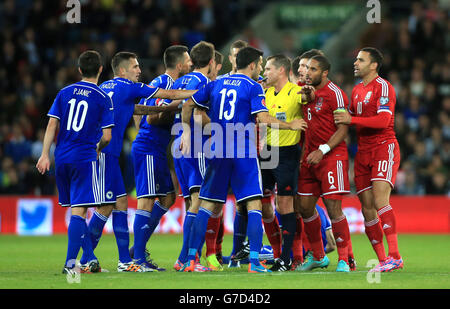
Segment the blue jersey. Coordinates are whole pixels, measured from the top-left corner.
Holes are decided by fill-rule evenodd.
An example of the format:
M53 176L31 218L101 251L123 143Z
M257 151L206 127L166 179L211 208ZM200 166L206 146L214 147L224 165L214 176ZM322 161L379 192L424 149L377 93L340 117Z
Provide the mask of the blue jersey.
M268 111L265 105L265 95L262 86L247 76L242 74L233 74L228 77L224 77L208 84L193 95L192 98L197 105L206 108L212 124L219 124L223 133L223 137L214 132L211 138L212 153L207 156L214 157L241 158L257 157L255 134L255 126L254 115L260 112L266 112Z
M206 85L210 82L209 78L203 74L199 72L191 72L176 80L174 85L174 89L178 89L193 90L200 89ZM203 146L208 137L206 136L201 136L201 127L198 128L199 135L197 135L195 130L191 135L191 154L186 157L199 157L198 152L203 152ZM191 130L194 130L195 126L198 126L194 122L194 116L191 116L190 125ZM177 113L175 116L175 123L181 123L181 113ZM178 132L177 137L180 137L182 133L182 130Z
M95 84L89 82L81 81L64 88L58 93L47 115L55 118L60 121L60 125L55 152L55 164L95 161L97 156L96 150L96 146L102 134L102 128L114 127L114 122L113 105L110 97Z
M102 152L111 154L119 158L122 149L124 133L128 125L133 114L137 98L151 98L157 92L159 88L149 86L142 83L136 83L124 78L115 78L101 84L100 88L105 91L112 100L114 104L115 112L114 120L115 126L112 132L112 138L108 146L103 149Z
M167 147L170 141L171 137L170 131L171 127L170 125L151 125L147 123L147 117L145 114L141 120L138 133L132 145L134 151L149 154L155 154L155 152L165 155ZM149 85L156 88L171 89L174 83L174 81L170 75L166 74L162 74L153 80ZM140 100L139 104L150 106L157 106L165 104L164 100L152 98L148 98Z

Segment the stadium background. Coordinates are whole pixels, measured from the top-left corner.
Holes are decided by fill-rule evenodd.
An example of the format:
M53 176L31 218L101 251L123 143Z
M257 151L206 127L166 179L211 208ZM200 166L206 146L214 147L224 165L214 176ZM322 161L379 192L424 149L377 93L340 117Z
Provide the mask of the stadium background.
M0 4L0 154L0 233L47 234L65 232L64 218L67 214L55 205L57 193L53 173L41 177L34 167L41 152L43 136L48 119L46 115L59 89L80 79L75 65L78 55L87 48L99 50L104 59L104 69L99 82L112 78L110 59L119 50L133 51L139 54L142 72L141 81L148 82L163 72L162 55L165 48L174 44L182 44L191 47L201 40L211 41L225 56L222 73L229 71L228 45L238 37L263 50L266 56L281 52L292 58L311 48L321 48L330 57L332 65L331 78L349 95L355 82L352 72L352 63L358 49L363 46L374 46L383 51L385 58L380 75L390 81L396 89L397 97L395 130L400 144L402 159L395 190L394 208L398 209L399 232L450 232L449 215L450 180L450 32L449 5L447 1L381 1L381 23L367 23L367 15L372 8L366 6L367 1L279 1L245 0L220 1L206 0L81 0L81 23L67 23L67 0L54 1L30 0L4 0ZM121 163L131 206L135 206L133 173L130 151L136 132L131 123L126 133ZM362 231L362 219L355 197L344 200L353 233ZM176 206L159 228L159 232L181 232L173 220L181 221L183 208L179 198ZM350 154L353 159L357 148L353 130L348 140ZM230 198L228 207L227 232L231 228L233 202ZM421 218L428 218L426 226L414 225Z

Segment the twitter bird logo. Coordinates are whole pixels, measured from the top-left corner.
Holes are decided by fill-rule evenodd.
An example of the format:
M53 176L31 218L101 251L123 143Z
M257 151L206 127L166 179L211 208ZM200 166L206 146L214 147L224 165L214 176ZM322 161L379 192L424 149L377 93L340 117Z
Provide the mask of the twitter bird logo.
M18 203L17 216L18 221L17 227L17 231L19 235L51 235L53 230L52 224L53 222L53 217L52 213L53 207L53 203L51 199L20 199Z
M43 223L47 213L47 208L46 206L41 204L37 204L34 208L21 208L21 214L20 214L24 224L24 229L28 230L32 230L36 228Z

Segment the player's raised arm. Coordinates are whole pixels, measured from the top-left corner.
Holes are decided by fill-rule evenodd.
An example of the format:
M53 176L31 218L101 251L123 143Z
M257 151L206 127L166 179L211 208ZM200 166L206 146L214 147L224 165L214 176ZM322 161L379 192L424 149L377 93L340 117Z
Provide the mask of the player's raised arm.
M41 155L36 165L36 167L41 174L43 174L50 169L50 160L49 156L50 148L53 142L56 135L57 130L59 126L59 119L52 117L50 117L45 133L43 141L43 147Z
M284 129L297 131L302 130L302 131L306 130L307 126L307 123L302 119L294 119L294 120L290 122L286 122L279 120L276 118L272 116L267 112L263 111L265 112L261 112L257 113L257 119L259 123L262 123L274 128Z
M348 111L342 110L334 113L334 118L335 124L355 125L359 125L359 126L377 129L381 129L386 128L389 126L391 118L391 114L386 112L380 113L374 116L368 117L359 117L351 116Z
M301 98L302 103L306 103L314 101L315 97L315 89L313 86L309 85L304 85L298 93L302 95Z
M146 115L159 113L164 112L171 112L179 110L180 100L178 100L173 102L168 105L158 106L149 106L140 104L136 104L134 110L133 114L136 115Z
M198 91L196 90L189 90L169 89L163 89L159 88L157 92L153 95L153 98L171 99L174 100L186 99L190 97Z

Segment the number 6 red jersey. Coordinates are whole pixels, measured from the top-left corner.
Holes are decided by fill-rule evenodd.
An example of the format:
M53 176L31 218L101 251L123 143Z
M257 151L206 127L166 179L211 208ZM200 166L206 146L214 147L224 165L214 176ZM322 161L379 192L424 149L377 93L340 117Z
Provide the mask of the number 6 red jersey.
M315 101L302 105L304 118L308 125L308 127L305 133L305 142L304 161L309 153L317 149L322 144L326 144L337 129L334 119L333 113L337 108L345 109L348 105L348 99L346 94L337 86L333 82L329 81L324 87L315 91ZM324 159L329 158L334 158L340 160L348 160L348 152L346 143L343 140L341 143L325 155Z

